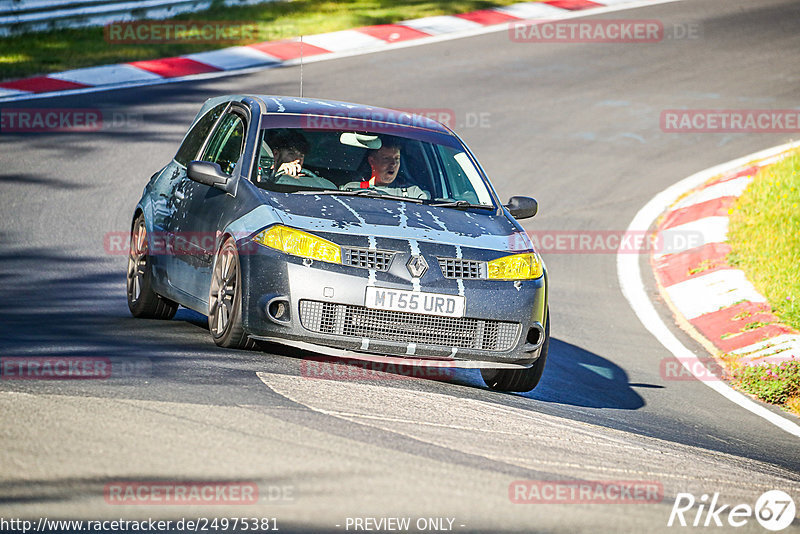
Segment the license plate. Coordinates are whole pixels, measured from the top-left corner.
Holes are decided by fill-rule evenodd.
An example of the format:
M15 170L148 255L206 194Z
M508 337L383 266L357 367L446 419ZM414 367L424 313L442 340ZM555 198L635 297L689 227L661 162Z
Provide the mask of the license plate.
M445 294L427 293L404 290L367 287L366 291L365 306L369 308L432 315L452 317L463 317L465 309L465 297Z

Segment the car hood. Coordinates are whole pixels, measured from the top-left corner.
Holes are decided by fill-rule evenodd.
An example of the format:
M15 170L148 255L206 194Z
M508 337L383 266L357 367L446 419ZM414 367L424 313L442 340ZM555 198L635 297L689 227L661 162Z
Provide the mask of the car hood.
M519 225L497 211L475 209L469 210L429 206L411 202L347 196L323 195L274 194L270 198L270 202L283 224L313 233L353 234L400 239L405 239L502 251L523 251L532 249L531 241Z

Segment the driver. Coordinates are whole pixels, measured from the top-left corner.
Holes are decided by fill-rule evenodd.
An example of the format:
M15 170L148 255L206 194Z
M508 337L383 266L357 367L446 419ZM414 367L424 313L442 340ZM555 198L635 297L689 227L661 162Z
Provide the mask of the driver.
M360 182L351 182L344 185L342 189L363 189L372 188L391 195L424 199L429 199L430 195L419 187L415 185L404 187L393 185L400 170L401 146L397 141L391 139L383 138L380 148L371 151L367 158L371 171L370 179Z
M335 185L330 181L318 176L308 169L303 168L304 159L310 148L310 144L302 133L296 130L282 130L269 137L268 143L273 153L273 157L271 165L265 168L259 166L259 172L256 180L260 183L276 183L288 185L297 185L330 189L336 189Z

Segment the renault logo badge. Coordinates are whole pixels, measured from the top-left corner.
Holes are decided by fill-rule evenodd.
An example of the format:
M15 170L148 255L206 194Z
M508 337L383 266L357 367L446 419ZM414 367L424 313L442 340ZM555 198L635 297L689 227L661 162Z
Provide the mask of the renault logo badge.
M408 270L412 276L412 277L417 278L421 277L428 270L428 265L426 261L423 256L419 255L412 255L406 265Z

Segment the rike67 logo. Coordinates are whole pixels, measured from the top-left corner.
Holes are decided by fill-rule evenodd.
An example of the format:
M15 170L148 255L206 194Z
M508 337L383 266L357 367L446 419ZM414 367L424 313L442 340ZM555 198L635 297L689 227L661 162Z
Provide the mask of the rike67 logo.
M747 525L754 517L761 526L770 531L780 531L791 525L795 518L796 508L794 501L790 495L780 490L771 490L762 494L756 501L754 506L744 503L734 505L721 503L719 493L715 493L711 496L704 494L698 499L690 493L678 493L674 503L667 523L668 527L676 526L683 527L741 527Z

